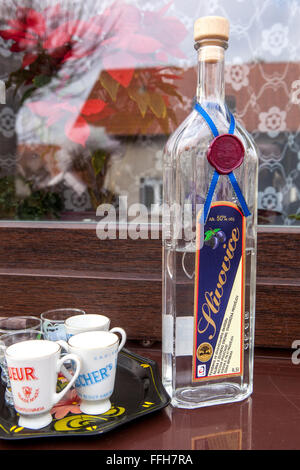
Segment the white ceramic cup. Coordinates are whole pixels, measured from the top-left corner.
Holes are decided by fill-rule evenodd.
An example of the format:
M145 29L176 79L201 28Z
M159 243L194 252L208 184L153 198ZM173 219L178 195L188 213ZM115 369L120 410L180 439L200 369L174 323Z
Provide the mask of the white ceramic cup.
M87 314L83 315L77 315L70 317L66 319L64 324L66 329L67 339L76 334L89 331L108 331L110 326L110 319L106 316L98 314Z
M110 409L111 405L110 398L113 392L114 388L118 353L123 347L126 341L126 332L121 328L116 327L108 331L92 331L80 333L69 338L68 343L62 341L58 341L67 351L80 357L81 361L81 368L80 373L75 383L76 392L81 399L80 408L83 413L95 415L104 413ZM117 335L115 333L121 334L121 342Z
M58 343L47 340L29 340L13 344L8 347L5 352L15 409L20 414L19 425L30 429L39 429L46 426L51 423L52 417L50 410L65 394L71 387L79 375L81 364L79 357L74 354L68 354L60 358L61 349ZM56 394L57 375L63 364L66 360L71 360L75 362L76 366L72 378L66 387L60 392Z
M0 339L0 358L1 374L1 378L6 387L5 392L5 402L7 405L14 406L13 398L11 390L11 386L8 371L7 365L5 357L5 350L10 346L19 342L31 340L43 340L43 333L37 329L29 329L19 330L5 334L1 334Z

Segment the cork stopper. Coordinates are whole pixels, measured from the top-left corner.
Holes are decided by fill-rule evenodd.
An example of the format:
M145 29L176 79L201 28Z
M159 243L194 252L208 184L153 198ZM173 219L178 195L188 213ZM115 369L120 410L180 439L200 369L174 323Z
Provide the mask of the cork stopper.
M205 16L207 17L202 17L196 20L194 27L194 36L195 42L201 41L201 44L208 47L201 48L198 60L213 63L224 59L224 48L227 49L227 42L229 38L229 23L226 18L217 16Z
M228 41L229 37L229 23L227 19L223 17L217 16L204 16L206 17L201 17L195 21L194 28L194 41L201 41L206 39L211 40L215 39L220 40Z
M6 91L5 82L0 80L0 104L5 104L6 102Z

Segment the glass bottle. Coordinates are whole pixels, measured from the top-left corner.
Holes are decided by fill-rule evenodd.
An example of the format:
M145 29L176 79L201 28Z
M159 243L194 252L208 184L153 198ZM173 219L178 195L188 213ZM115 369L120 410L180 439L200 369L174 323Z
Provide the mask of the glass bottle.
M194 108L186 119L169 138L164 150L163 177L163 254L162 377L163 383L174 407L191 408L240 401L249 396L253 388L253 369L256 267L257 182L258 168L258 152L252 138L239 123L235 123L234 134L242 144L244 151L244 161L232 171L243 196L236 193L228 174L219 174L206 221L203 210L216 170L208 160L207 156L215 138L208 121ZM225 102L224 69L224 53L228 45L229 29L228 21L221 17L201 17L195 23L195 48L198 54L198 70L197 101L208 114L220 135L229 133L232 118ZM250 212L247 218L242 210L242 196Z

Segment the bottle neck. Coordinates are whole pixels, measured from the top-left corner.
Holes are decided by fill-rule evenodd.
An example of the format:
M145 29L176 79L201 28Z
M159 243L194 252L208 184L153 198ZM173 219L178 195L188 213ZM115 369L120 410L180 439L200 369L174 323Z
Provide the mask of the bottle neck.
M219 105L223 110L225 107L224 58L224 53L228 43L221 40L219 45L204 43L206 44L196 43L195 47L198 52L198 72L197 95L197 100L201 105L205 105L207 103L214 103Z

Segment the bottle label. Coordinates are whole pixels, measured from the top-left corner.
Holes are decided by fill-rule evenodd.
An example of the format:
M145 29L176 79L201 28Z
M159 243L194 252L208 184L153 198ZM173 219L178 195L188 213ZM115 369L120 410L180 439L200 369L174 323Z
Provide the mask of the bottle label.
M227 202L212 203L204 230L204 243L201 249L200 240L200 213L197 220L197 239L195 278L194 323L193 367L193 382L241 375L243 371L244 308L245 270L245 217L237 205Z

